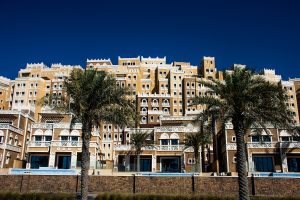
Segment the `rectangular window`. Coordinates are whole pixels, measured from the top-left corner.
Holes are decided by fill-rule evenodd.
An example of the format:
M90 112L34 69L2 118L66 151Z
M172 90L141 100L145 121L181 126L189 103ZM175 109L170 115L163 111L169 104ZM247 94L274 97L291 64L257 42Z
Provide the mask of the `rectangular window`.
M78 141L79 137L77 136L71 136L71 141Z
M288 171L291 172L300 172L300 158L287 158L288 166Z
M45 136L45 141L51 141L52 140L52 136Z
M178 144L178 139L172 139L171 141L171 145L178 145L179 143Z
M262 141L265 142L271 142L271 136L269 135L263 135L262 137Z
M281 141L284 142L288 142L289 141L289 137L287 136L283 136L282 138L281 136Z
M35 141L42 141L42 136L35 136Z
M161 145L168 145L168 140L164 139L161 140Z
M273 161L273 157L267 157L257 156L253 156L254 168L255 171L260 172L273 172L274 170Z
M61 136L61 140L64 141L68 141L68 136Z

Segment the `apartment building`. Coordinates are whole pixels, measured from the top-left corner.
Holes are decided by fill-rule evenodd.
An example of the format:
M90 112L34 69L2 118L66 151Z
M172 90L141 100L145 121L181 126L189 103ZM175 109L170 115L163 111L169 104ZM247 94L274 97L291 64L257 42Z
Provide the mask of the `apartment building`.
M195 160L193 156L193 150L184 148L183 143L186 134L198 131L198 127L194 122L195 116L206 108L200 105L194 106L192 99L196 96L216 96L201 83L215 79L223 80L223 73L217 70L214 57L203 57L200 66L195 66L188 62L177 62L167 63L167 58L137 56L130 58L119 57L116 65L109 59L86 59L86 70L93 69L99 71L105 71L115 76L117 83L120 87L129 87L132 91L132 98L136 100L137 113L140 118L137 129L153 133L154 146L144 149L141 156L141 170L157 172L179 172L183 169L192 172L195 168ZM27 167L35 168L44 167L69 168L80 168L81 154L81 124L70 125L71 116L58 113L38 103L44 96L52 95L58 97L65 95L63 87L64 80L68 77L73 68L82 70L81 66L74 66L58 64L53 64L49 67L42 63L34 64L27 64L25 69L21 69L18 76L15 80L0 78L2 97L0 92L1 105L6 112L11 111L21 113L33 122L26 127L20 127L16 130L27 130L26 139L27 143L22 140L21 145L22 153L19 157L27 162ZM131 171L136 169L136 158L132 151L130 141L132 135L138 130L127 127L122 130L118 125L105 123L94 127L90 146L91 158L90 168L107 168L122 171ZM269 127L270 133L261 135L263 139L252 138L250 130L247 139L249 171L256 171L261 169L257 163L266 161L268 163L271 159L273 163L272 171L298 171L297 167L291 168L289 163L298 163L298 138L290 135L286 132ZM214 138L214 143L207 145L201 149L203 171L217 170L220 162L220 171L235 171L235 141L232 127L226 126L225 134L217 136L218 142ZM295 116L295 122L299 125L299 116L297 95L299 88L295 80L283 81L280 76L275 74L275 70L265 69L260 75L270 82L281 83L289 98L287 104ZM11 158L8 165L1 165L5 167L21 166L13 163ZM8 140L3 129L3 141ZM6 123L5 118L0 115L0 119ZM60 103L58 99L50 103ZM235 65L235 67L246 67L243 65ZM265 144L256 141L264 140Z
M0 110L0 168L7 168L14 167L21 168L25 166L27 159L27 153L26 149L27 145L27 141L29 141L30 130L32 125L34 121L33 114L30 110L14 111L16 110Z
M248 130L245 138L245 142L247 147L247 164L249 172L300 172L300 137L296 135L292 135L285 130L276 129L271 126L267 128L267 134L265 130L262 130L262 134L258 135L252 130ZM221 149L220 163L222 163L221 167L221 171L226 172L237 172L236 163L237 162L236 157L236 137L231 123L226 125L225 134L220 135Z
M81 136L81 124L75 124L71 125L71 115L62 114L51 111L44 110L41 114L40 122L32 124L30 138L27 146L28 160L29 168L35 168L46 167L62 169L73 169L80 168L82 155L81 152L82 143ZM90 168L95 169L101 165L100 150L100 132L98 127L94 127L92 133L90 144Z
M10 104L9 103L12 96L11 91L13 89L12 86L12 81L9 79L2 76L0 76L0 110L8 110L10 108Z

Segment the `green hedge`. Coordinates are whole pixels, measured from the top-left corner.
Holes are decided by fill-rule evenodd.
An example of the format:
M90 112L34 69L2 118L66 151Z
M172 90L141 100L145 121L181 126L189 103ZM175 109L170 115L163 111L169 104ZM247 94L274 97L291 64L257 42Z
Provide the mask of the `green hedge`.
M140 194L116 194L102 193L104 194L99 194L96 198L96 200L232 200L237 198L232 197L228 197L206 196L194 196L174 195L160 195Z
M0 192L0 200L74 200L75 198L75 194L61 194L43 193L18 193L4 192Z
M96 200L234 200L239 198L234 197L218 196L199 196L169 195L158 195L138 194L120 194L100 193L96 198ZM268 196L263 197L259 197L255 196L257 197L251 197L251 200L300 200L300 197L266 197Z

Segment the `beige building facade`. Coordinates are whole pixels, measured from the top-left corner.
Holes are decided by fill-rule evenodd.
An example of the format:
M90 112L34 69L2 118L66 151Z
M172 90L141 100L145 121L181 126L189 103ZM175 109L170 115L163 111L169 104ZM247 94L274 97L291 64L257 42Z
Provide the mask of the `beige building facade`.
M214 57L203 57L199 66L195 66L188 62L175 62L168 63L166 57L147 57L140 56L129 58L118 57L117 65L109 59L86 59L86 70L105 71L113 75L120 87L129 87L132 91L132 98L136 100L137 113L140 118L137 128L138 130L153 132L154 146L144 149L141 156L141 170L152 172L170 172L193 171L195 167L195 161L192 148L186 149L183 144L186 134L198 131L198 127L193 122L196 115L203 111L204 107L193 105L193 98L197 96L216 96L205 87L202 82L216 79L223 80L223 73L216 68L216 61ZM0 151L2 158L0 162L2 168L17 167L24 166L24 162L31 168L47 167L76 169L80 167L81 155L81 124L76 124L70 128L71 116L54 112L38 103L43 97L51 95L58 97L65 96L63 82L70 74L73 69L84 70L79 66L53 64L49 67L42 63L27 64L25 68L20 70L17 78L13 81L0 76L0 107L6 115L0 115L1 122L0 127L7 127L1 129L0 135L1 141ZM136 159L130 144L131 134L135 133L136 129L127 128L121 129L118 125L105 123L94 127L90 146L91 158L90 165L92 169L105 168L120 171L136 171ZM296 171L289 166L298 162L298 149L299 141L282 130L270 129L271 142L265 135L267 145L260 146L252 136L250 130L247 142L248 148L248 170L254 172L257 168L256 163L261 161L272 162L272 167L268 168L274 171ZM201 148L202 166L204 171L210 171L218 169L216 160L220 162L220 171L235 171L235 142L232 129L228 126L223 136L218 136L222 148L216 152L216 145L212 143ZM285 81L271 69L264 69L260 75L270 82L281 83L288 96L287 104L295 117L295 123L299 125L299 85L296 79ZM28 120L27 125L18 126L14 120ZM18 134L18 141L15 146L11 140L10 133L13 139ZM50 103L60 103L58 98ZM12 158L7 161L7 151ZM15 117L19 112L22 118ZM235 65L235 67L246 67L243 65Z

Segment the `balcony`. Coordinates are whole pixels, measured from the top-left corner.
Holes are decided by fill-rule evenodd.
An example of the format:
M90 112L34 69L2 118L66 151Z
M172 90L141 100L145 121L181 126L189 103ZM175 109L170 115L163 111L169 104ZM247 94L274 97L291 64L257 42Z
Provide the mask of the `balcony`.
M185 147L184 145L156 145L154 146L148 146L141 149L144 150L148 150L165 151L183 151ZM114 148L114 150L119 151L131 151L132 149L133 148L129 145L116 145Z
M51 143L50 141L29 141L27 144L27 151L30 152L49 152L49 150Z
M156 147L157 151L183 151L185 147L184 145L157 145Z
M9 144L7 144L3 143L5 144L0 144L0 148L5 149L12 151L19 152L20 153L21 152L21 148L20 147Z
M284 149L289 148L300 148L300 142L281 142L280 144L280 148L286 148Z
M252 147L252 149L259 148L265 149L272 148L279 148L279 143L277 142L267 142L263 143L247 143L247 148L251 149ZM237 148L237 147L236 143L229 143L227 144L226 145L226 150L236 150ZM289 148L291 148L290 146Z
M53 124L45 123L36 123L32 124L31 128L40 129L52 129L53 128Z
M27 147L48 147L52 144L51 143L50 141L29 141L27 145L29 146Z
M21 135L23 135L23 130L15 127L13 125L9 124L0 124L0 129L6 129L7 131L7 129L13 132L17 133Z
M170 104L168 103L162 103L162 106L165 107L170 107Z
M265 142L263 143L247 143L247 148L275 148L279 147L278 143L276 142Z
M195 115L199 114L203 111L199 110L189 110L191 111L186 110L186 114Z
M82 146L82 142L80 141L70 141L58 140L55 140L51 141L51 146L56 147L80 147Z
M164 113L162 111L156 110L150 110L149 109L148 114L153 115L154 114L161 115Z

